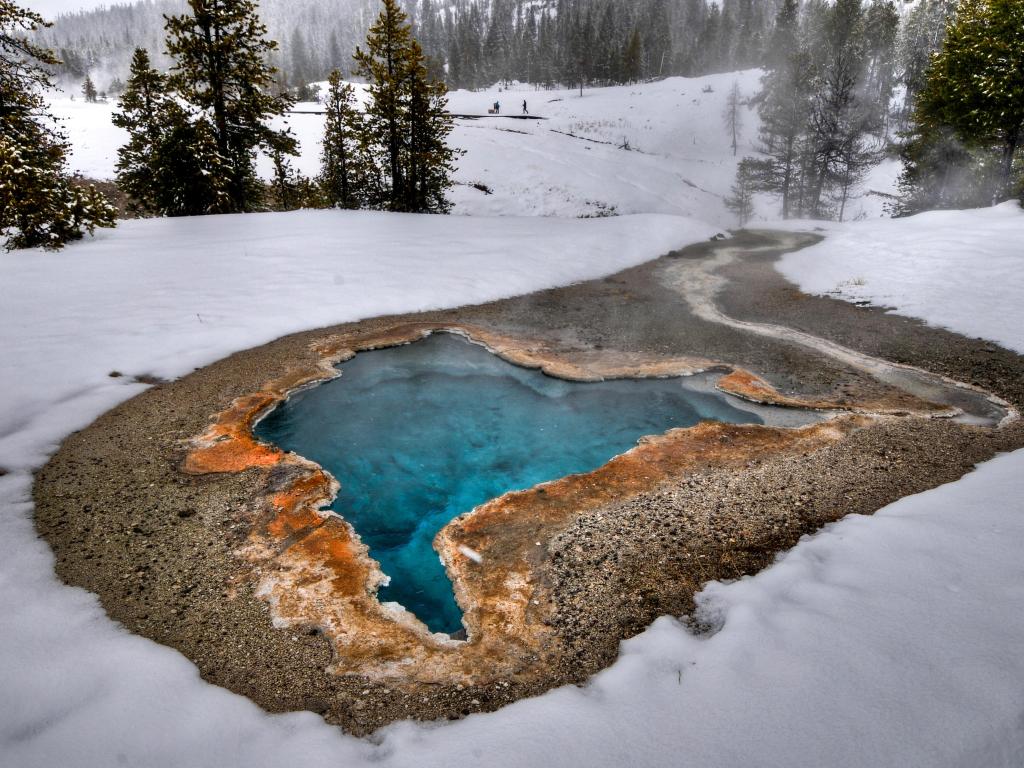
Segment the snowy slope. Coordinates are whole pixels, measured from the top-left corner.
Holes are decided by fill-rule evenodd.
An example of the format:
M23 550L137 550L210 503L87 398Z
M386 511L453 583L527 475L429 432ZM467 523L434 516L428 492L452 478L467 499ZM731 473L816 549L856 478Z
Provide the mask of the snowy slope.
M451 144L466 150L455 177L458 184L452 193L456 213L467 215L588 216L637 213L662 213L697 217L722 228L736 225L722 201L732 184L738 159L754 152L759 121L755 109L742 107L743 126L737 156L733 156L722 118L727 92L736 81L745 100L758 92L759 70L692 78L675 78L639 85L586 90L582 98L577 91L546 91L527 87L479 92L456 91L450 94L449 108L454 114L484 116L477 120L458 119ZM87 177L113 178L117 147L125 141L124 133L109 123L114 104L90 104L61 98L52 105L70 136L73 148L72 167ZM311 114L292 114L286 121L301 143L302 156L293 165L304 174L315 175L318 169L324 117ZM879 216L882 198L867 195L850 202L847 218ZM892 162L877 169L862 191L891 192L895 178ZM532 115L547 117L542 122L487 117L487 109L497 100L506 114L520 115L524 99ZM778 205L764 206L762 220L775 217ZM296 112L318 111L319 104L299 104ZM271 166L264 159L260 172L269 176ZM485 185L493 194L482 193L473 184ZM631 151L619 148L627 140Z
M1013 201L994 208L965 211L937 211L899 220L885 219L852 226L831 227L828 238L818 246L785 256L778 265L781 272L808 293L835 295L851 301L867 301L969 336L988 338L1024 355L1024 210Z

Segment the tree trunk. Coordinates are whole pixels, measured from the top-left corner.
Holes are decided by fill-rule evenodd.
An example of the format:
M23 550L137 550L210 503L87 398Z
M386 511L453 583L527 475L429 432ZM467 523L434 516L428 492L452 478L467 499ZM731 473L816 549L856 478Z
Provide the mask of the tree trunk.
M993 198L993 206L1004 201L1012 196L1013 180L1013 164L1022 131L1020 126L1007 132L1008 138L1004 144L1002 176L1000 187Z

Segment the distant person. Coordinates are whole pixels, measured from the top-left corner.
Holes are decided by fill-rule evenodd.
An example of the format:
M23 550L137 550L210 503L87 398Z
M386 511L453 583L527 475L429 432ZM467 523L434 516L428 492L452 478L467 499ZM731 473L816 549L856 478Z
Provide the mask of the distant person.
M500 114L500 103L501 102L497 101L494 104L494 113L496 114Z
M527 106L527 101L525 100L523 101L522 110L524 115L528 115L529 114Z

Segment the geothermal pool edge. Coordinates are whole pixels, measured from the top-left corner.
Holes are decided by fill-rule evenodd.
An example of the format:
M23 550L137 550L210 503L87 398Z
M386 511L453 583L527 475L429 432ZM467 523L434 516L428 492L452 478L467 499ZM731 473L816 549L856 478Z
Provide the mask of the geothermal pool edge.
M71 437L36 479L37 527L54 549L60 577L98 593L109 614L133 631L178 649L195 662L204 678L247 696L270 711L313 710L354 733L367 733L392 720L449 718L491 709L564 683L579 683L614 659L619 639L638 633L658 614L685 614L704 581L755 572L809 531L852 512L870 513L896 498L955 479L985 458L1024 444L1019 422L991 430L923 416L942 412L867 381L860 374L769 342L756 349L718 329L708 329L673 305L647 329L629 314L639 306L669 303L663 259L603 280L477 307L368 321L290 336L145 392ZM729 360L737 394L760 400L766 391L787 402L856 410L890 400L892 413L919 410L920 416L848 414L802 431L704 426L649 440L597 471L497 499L450 525L438 542L458 580L478 590L477 630L466 644L432 639L390 614L388 643L371 645L350 641L353 626L378 626L372 566L342 521L325 522L318 510L333 491L332 480L308 461L280 456L250 438L252 421L290 391L327 377L355 343L406 343L427 330L463 330L513 363L545 367L553 376L676 375ZM925 327L913 327L901 361L932 370L937 342L960 356L942 360L936 372L980 385L1017 404L1023 364L1013 353L981 351L982 343ZM488 583L459 550L493 550L487 561L510 565ZM799 300L828 329L845 310L805 296ZM309 613L330 605L336 589L355 597L345 616ZM905 321L860 309L852 322L899 328ZM750 310L785 322L793 310L792 298ZM760 291L765 290L764 253L746 266ZM741 276L732 276L722 302L735 304L735 291L752 291ZM792 290L778 277L765 295ZM977 360L989 362L977 383ZM700 247L682 257L701 258Z

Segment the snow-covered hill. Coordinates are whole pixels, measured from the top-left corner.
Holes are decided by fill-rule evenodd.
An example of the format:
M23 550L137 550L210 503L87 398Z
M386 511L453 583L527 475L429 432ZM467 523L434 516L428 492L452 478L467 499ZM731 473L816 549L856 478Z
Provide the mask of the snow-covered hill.
M759 121L755 108L742 106L743 125L737 156L733 155L722 118L728 89L737 81L745 100L754 96L759 88L759 70L694 78L673 78L651 83L577 91L539 90L526 86L477 92L457 91L450 94L449 109L457 115L482 115L478 120L458 119L451 143L466 150L456 174L455 213L467 215L596 216L636 213L661 213L697 217L723 229L736 223L722 202L734 179L737 160L756 151ZM117 147L124 142L126 136L109 122L113 104L89 104L62 98L54 103L54 112L63 119L73 144L72 168L91 178L113 178ZM304 113L321 109L317 104L299 104L287 122L301 142L302 155L294 166L307 175L317 174L324 118ZM868 191L891 192L896 179L892 162L881 165L848 208L848 218L880 216L882 198ZM769 221L777 217L777 205L764 200L756 221ZM511 120L507 115L521 115L524 99L531 115L545 120ZM497 101L506 117L490 117L486 112ZM262 162L263 174L270 175L269 162Z

